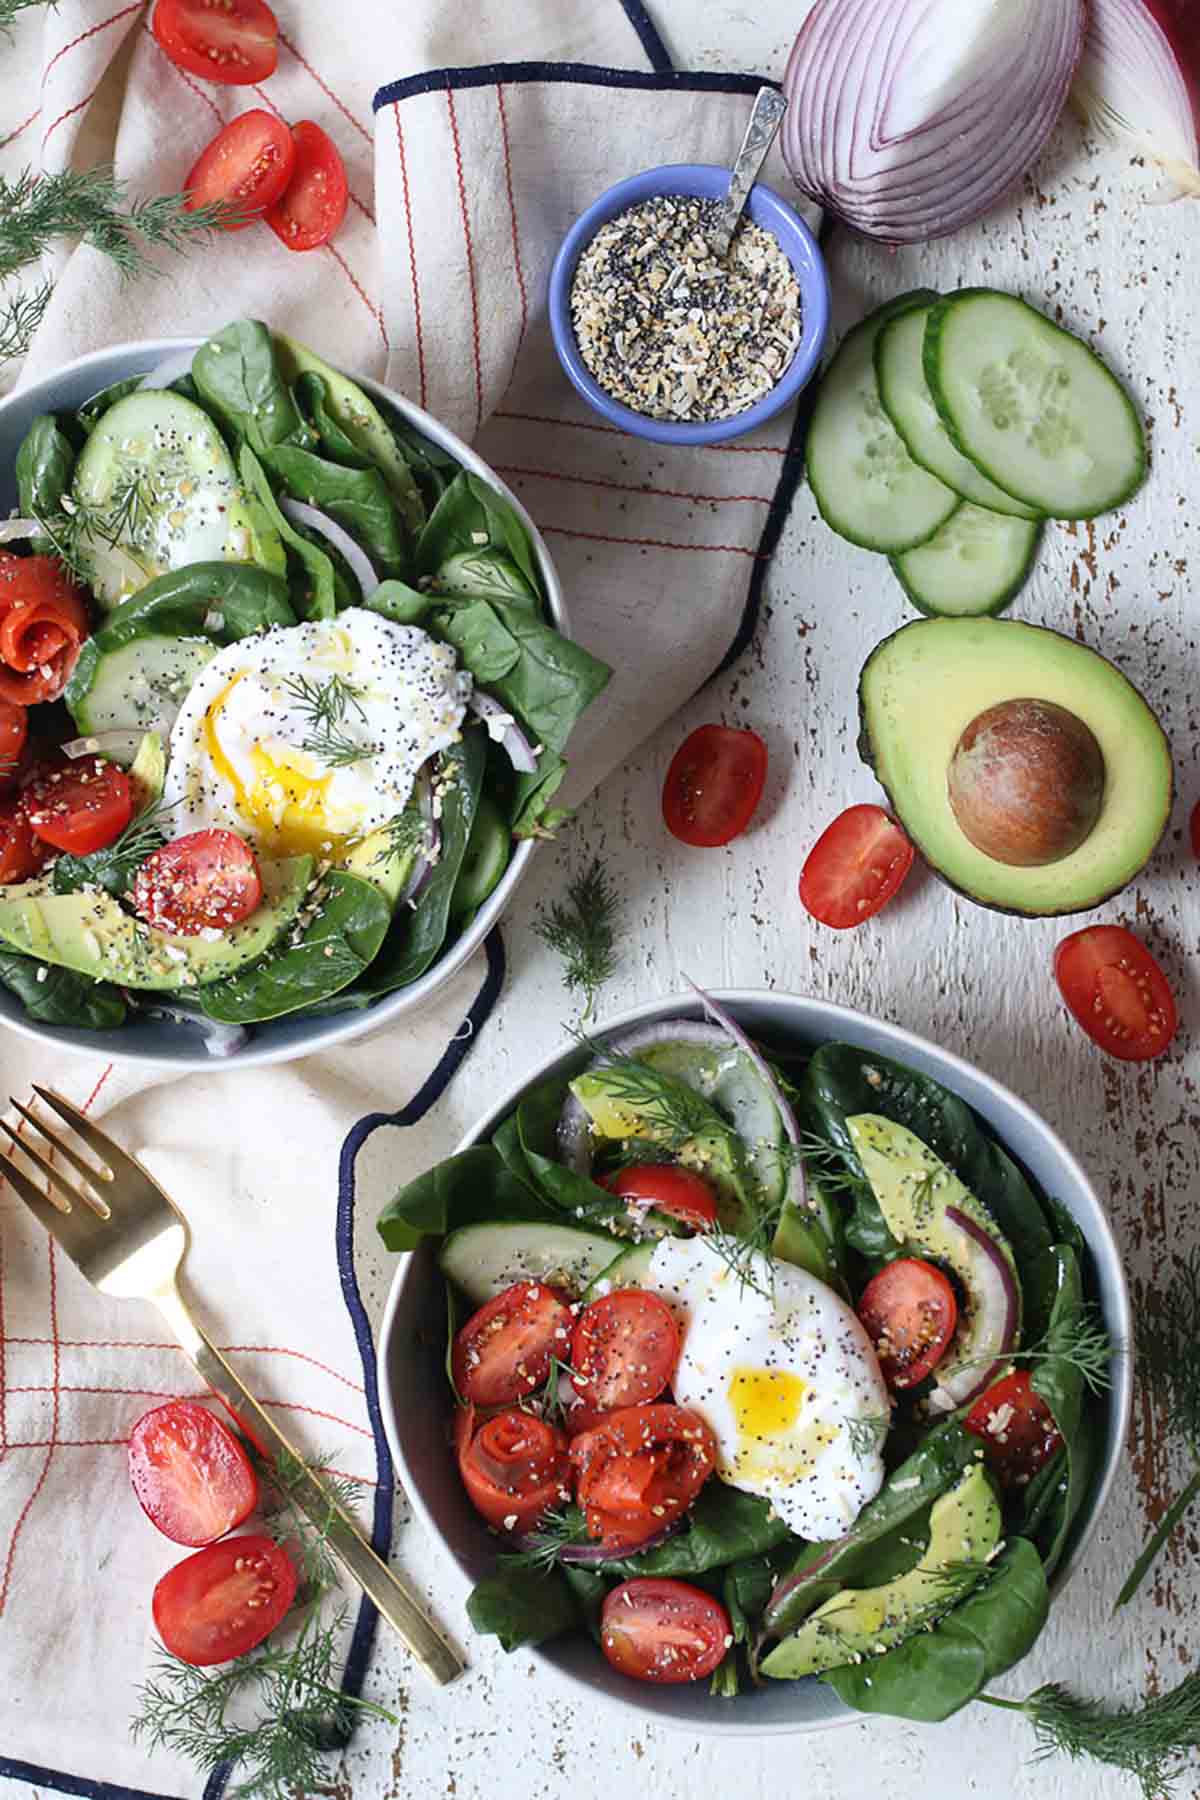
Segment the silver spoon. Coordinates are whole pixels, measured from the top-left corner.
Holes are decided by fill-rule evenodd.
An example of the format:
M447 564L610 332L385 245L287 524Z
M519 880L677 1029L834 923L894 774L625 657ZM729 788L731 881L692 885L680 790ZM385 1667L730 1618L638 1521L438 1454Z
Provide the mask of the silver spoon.
M734 164L728 193L720 203L717 218L707 234L711 251L718 260L724 261L728 256L732 239L743 213L751 190L777 134L787 108L787 100L776 88L764 86L758 92L743 141Z

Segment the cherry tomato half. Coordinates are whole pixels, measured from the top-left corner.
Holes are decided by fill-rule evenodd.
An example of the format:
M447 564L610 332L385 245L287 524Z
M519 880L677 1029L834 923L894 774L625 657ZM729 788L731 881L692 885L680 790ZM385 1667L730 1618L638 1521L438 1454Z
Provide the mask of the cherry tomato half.
M553 1289L528 1279L512 1285L480 1308L456 1334L452 1351L452 1376L457 1393L476 1406L507 1406L526 1397L547 1380L553 1355L564 1359L569 1348L574 1321L570 1309Z
M588 1408L603 1412L654 1400L669 1384L679 1353L679 1332L670 1308L658 1295L637 1289L623 1289L598 1299L585 1307L575 1324L571 1356L574 1389Z
M222 230L241 230L278 201L292 176L295 162L294 140L287 123L263 109L252 109L230 122L213 138L193 166L184 184L189 211L218 203L228 211L228 217L219 219Z
M212 1543L240 1525L258 1506L259 1483L245 1452L232 1432L210 1409L195 1401L168 1402L142 1416L133 1427L128 1444L129 1473L134 1492L147 1516L164 1535L179 1543L196 1546Z
M54 767L37 775L24 792L23 805L35 835L58 850L82 856L110 845L119 836L132 817L133 801L130 778L121 767L98 756L85 756L65 766Z
M864 803L847 809L823 833L807 857L800 879L800 898L807 912L819 922L838 930L856 927L877 914L897 892L912 867L915 851L903 831L882 808Z
M690 1170L674 1164L641 1164L629 1166L601 1179L600 1186L637 1207L647 1207L668 1215L698 1231L708 1230L717 1220L716 1198L712 1187L701 1177Z
M348 184L342 157L328 135L315 123L304 119L292 128L295 157L292 178L282 196L266 214L266 222L289 250L301 252L326 244L340 228L348 202Z
M577 1500L586 1513L589 1535L610 1548L632 1549L682 1516L716 1467L716 1439L701 1415L674 1405L659 1403L629 1407L609 1414L601 1423L571 1440L570 1459L577 1472Z
M918 1258L900 1258L886 1265L865 1287L858 1305L858 1314L873 1343L888 1386L899 1391L917 1385L931 1373L947 1350L956 1329L958 1308L954 1289L945 1274L933 1264Z
M34 836L21 802L11 797L0 801L0 884L25 881L37 873L49 852L47 847Z
M754 731L707 724L692 732L677 751L668 769L661 805L666 826L675 837L692 847L716 847L726 844L746 829L762 797L769 759L765 742Z
M193 75L222 85L245 85L262 82L275 71L278 57L278 25L274 14L262 0L157 0L152 19L152 30L157 42L173 63Z
M1151 952L1124 926L1104 925L1086 927L1063 940L1055 950L1054 971L1065 1004L1093 1042L1115 1058L1131 1061L1149 1061L1163 1054L1176 1034L1178 1019L1176 1005L1168 981Z
M569 1500L571 1472L567 1456L567 1440L562 1431L527 1412L515 1408L490 1418L478 1429L460 1434L459 1467L471 1503L489 1523L500 1529L519 1534L531 1530L546 1511Z
M140 916L155 927L178 935L193 936L207 929L225 929L246 919L256 911L262 900L262 883L255 854L237 834L223 829L208 829L184 835L152 853L139 867L132 886L133 905Z
M706 1591L677 1579L643 1577L624 1582L610 1591L602 1606L600 1640L607 1661L625 1676L662 1685L700 1680L714 1672L733 1640L730 1617L725 1608Z
M1030 1371L1021 1368L1001 1378L973 1403L964 1421L965 1428L981 1439L987 1464L1005 1486L1025 1486L1062 1446L1063 1441L1047 1403L1032 1389Z
M156 1584L152 1605L154 1623L166 1650L193 1666L205 1666L228 1661L247 1652L268 1636L292 1607L298 1584L297 1572L285 1550L266 1535L250 1534L222 1539L176 1564Z

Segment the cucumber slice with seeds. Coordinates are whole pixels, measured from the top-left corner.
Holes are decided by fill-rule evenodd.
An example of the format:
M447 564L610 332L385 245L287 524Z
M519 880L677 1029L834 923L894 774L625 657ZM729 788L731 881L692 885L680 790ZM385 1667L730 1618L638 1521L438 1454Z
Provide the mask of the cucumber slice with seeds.
M1024 519L1041 517L1037 510L1010 496L989 479L955 447L940 416L924 375L923 350L926 328L935 303L912 308L883 326L876 343L875 364L881 402L913 459L973 505Z
M898 554L928 540L957 508L960 496L913 460L882 405L875 373L874 353L877 337L887 323L915 306L930 305L937 297L925 290L887 304L847 334L823 379L809 430L807 453L808 478L823 519L841 536L865 549Z
M998 613L1008 605L1027 581L1040 543L1043 528L1041 520L1030 521L1001 515L965 502L929 542L892 560L892 567L912 604L928 616L959 617Z
M610 1265L621 1248L619 1240L605 1234L575 1227L544 1222L493 1221L462 1226L446 1238L437 1257L443 1271L477 1307L519 1280L547 1282L577 1297Z
M1051 516L1064 519L1089 519L1119 506L1137 490L1146 476L1147 460L1143 425L1128 393L1087 345L1019 299L987 289L969 289L938 303L930 316L923 345L927 384L954 443L988 477L1017 498Z

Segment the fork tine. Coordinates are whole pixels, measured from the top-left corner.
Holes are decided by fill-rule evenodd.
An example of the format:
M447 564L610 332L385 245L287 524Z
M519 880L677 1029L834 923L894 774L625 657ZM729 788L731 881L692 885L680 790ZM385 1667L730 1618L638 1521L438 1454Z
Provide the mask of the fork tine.
M26 1122L53 1146L55 1152L59 1155L89 1184L94 1188L96 1184L105 1182L105 1176L93 1166L80 1157L61 1135L53 1131L32 1112L14 1098L10 1098L10 1103ZM25 1148L25 1140L21 1139L20 1147ZM14 1134L9 1130L10 1138Z
M7 1156L0 1152L0 1170L20 1199L49 1234L58 1241L68 1256L82 1267L95 1240L95 1233L106 1228L103 1221L89 1208L76 1206L68 1213L61 1212Z
M81 1194L67 1182L61 1171L56 1169L37 1149L18 1134L4 1119L0 1118L0 1126L15 1146L45 1177L50 1190L65 1199L71 1204L82 1199L85 1203L94 1199L107 1217L108 1209L106 1203L100 1201L99 1196L92 1193Z
M178 1214L177 1209L161 1187L141 1166L104 1132L77 1109L57 1094L33 1083L34 1093L61 1118L110 1169L113 1178L110 1184L92 1170L92 1178L103 1182L101 1197L115 1224L121 1224L131 1215L138 1215L148 1206L164 1205Z

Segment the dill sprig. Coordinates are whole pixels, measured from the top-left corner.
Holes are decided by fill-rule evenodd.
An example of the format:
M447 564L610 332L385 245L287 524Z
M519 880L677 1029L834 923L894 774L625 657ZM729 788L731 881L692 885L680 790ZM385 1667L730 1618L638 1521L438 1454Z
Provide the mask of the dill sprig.
M20 14L35 7L57 9L58 0L0 0L0 32L6 36L11 36L15 21Z
M578 1508L571 1506L558 1511L548 1511L530 1536L525 1551L502 1554L499 1560L511 1569L521 1568L545 1573L558 1566L564 1547L588 1541L586 1518Z
M137 870L146 859L166 842L166 828L175 803L168 804L158 800L134 817L115 841L102 849L79 857L65 852L53 863L52 882L55 893L73 893L89 887L99 887L119 898L126 893Z
M34 336L43 319L53 292L53 284L47 279L36 286L13 294L0 303L0 363L22 357L26 354Z
M1197 1467L1158 1524L1138 1558L1115 1603L1117 1609L1129 1601L1200 1492L1200 1350L1196 1335L1196 1321L1200 1314L1200 1247L1194 1247L1186 1256L1174 1253L1171 1278L1166 1284L1141 1288L1135 1313L1135 1335L1142 1377L1173 1432L1183 1439L1197 1460Z
M338 1509L352 1502L359 1483L329 1473L326 1458L309 1465L288 1457L273 1465L255 1459L271 1490L273 1531L299 1563L305 1584L299 1629L290 1642L268 1642L210 1673L164 1653L138 1695L138 1708L130 1727L134 1738L185 1757L206 1775L225 1764L234 1764L241 1778L230 1791L232 1800L289 1800L297 1792L314 1792L328 1779L324 1755L344 1747L358 1717L367 1715L398 1723L385 1708L344 1692L337 1681L336 1660L348 1620L345 1607L326 1617L324 1602L336 1578L327 1543L338 1522ZM330 1498L327 1513L313 1521L293 1497L307 1466L321 1473ZM240 1723L234 1724L227 1716L236 1703Z
M89 583L93 573L93 552L100 543L111 548L121 542L135 549L153 523L155 499L153 489L144 470L127 469L118 474L106 503L93 504L65 495L61 511L53 515L35 515L56 556L77 579Z
M300 747L332 767L347 767L373 756L373 745L354 736L350 728L356 718L359 725L366 722L366 713L361 703L364 691L342 675L336 674L318 681L302 675L285 677L281 685L297 702L306 718L306 729Z
M541 913L533 928L536 934L564 960L563 981L568 992L582 994L584 1001L583 1020L590 1019L599 989L614 975L618 961L616 944L619 907L618 895L599 858L594 858L588 868L568 882L565 897Z
M0 282L36 261L56 240L80 238L109 257L125 280L153 270L147 247L163 247L177 252L232 219L229 207L220 203L190 208L187 194L178 193L130 202L126 185L107 167L42 174L28 167L13 178L0 177Z
M1200 1743L1200 1674L1189 1674L1176 1688L1136 1706L1110 1709L1100 1702L1078 1698L1060 1684L1044 1685L1021 1702L983 1693L980 1697L986 1704L1024 1714L1035 1728L1038 1760L1061 1753L1075 1760L1088 1758L1124 1771L1137 1779L1147 1800L1161 1800L1180 1772L1183 1761Z
M876 1452L885 1440L891 1425L891 1413L887 1412L879 1414L847 1419L843 1421L852 1453L857 1457L866 1457Z

